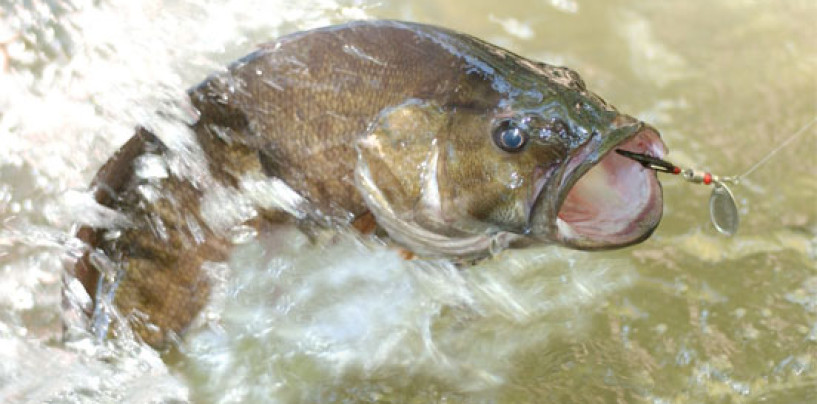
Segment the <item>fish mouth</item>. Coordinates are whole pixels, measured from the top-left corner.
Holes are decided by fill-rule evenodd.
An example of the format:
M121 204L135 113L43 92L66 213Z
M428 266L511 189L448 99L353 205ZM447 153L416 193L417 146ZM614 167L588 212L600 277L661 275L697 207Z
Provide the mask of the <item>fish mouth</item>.
M655 171L644 167L640 163L615 153L615 148L662 158L667 150L656 130L640 121L629 128L622 129L600 141L601 146L593 141L581 148L568 162L562 176L562 184L554 209L557 213L553 222L555 239L562 244L579 249L605 249L623 247L643 241L650 236L660 221L663 209L662 190Z

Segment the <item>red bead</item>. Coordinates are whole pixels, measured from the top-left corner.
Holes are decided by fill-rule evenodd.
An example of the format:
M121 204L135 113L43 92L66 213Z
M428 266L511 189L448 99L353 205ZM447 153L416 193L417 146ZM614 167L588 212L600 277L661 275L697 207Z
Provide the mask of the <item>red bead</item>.
M712 181L712 175L708 172L704 174L703 180L704 184L709 185Z
M676 175L681 173L681 171L680 167L676 167L678 166L674 167L673 166L673 170L672 173Z

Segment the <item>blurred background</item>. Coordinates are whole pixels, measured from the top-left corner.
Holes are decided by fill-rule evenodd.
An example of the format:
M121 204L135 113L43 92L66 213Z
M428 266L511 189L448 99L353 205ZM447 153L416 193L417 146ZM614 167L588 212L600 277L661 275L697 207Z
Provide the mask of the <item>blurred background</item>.
M386 18L437 24L469 33L529 58L573 68L582 75L588 87L621 110L657 126L670 149L669 160L724 175L741 174L817 114L817 2L807 0L752 1L748 0L598 1L565 0L449 1L315 1L73 0L0 0L0 402L226 402L494 402L498 403L635 402L667 403L706 402L807 402L817 395L817 129L812 128L733 190L742 216L741 229L732 238L719 235L708 221L709 189L664 176L665 212L661 226L647 242L619 251L586 253L550 247L508 252L462 271L443 261L405 261L375 242L346 235L329 246L310 246L297 234L281 235L273 252L269 239L246 244L220 273L224 279L211 308L177 351L160 354L134 341L94 342L90 335L62 342L60 296L62 268L81 248L71 231L73 223L104 223L107 219L94 205L86 188L99 166L142 124L163 125L161 110L184 96L184 90L258 45L286 33L355 19Z

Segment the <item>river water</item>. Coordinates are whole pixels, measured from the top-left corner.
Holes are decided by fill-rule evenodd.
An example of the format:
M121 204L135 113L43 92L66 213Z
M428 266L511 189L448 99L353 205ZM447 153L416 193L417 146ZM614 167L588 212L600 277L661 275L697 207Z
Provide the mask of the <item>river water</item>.
M460 271L445 261L406 261L377 242L340 234L334 242L314 247L293 231L244 243L229 263L215 272L223 278L206 313L176 351L159 353L126 337L102 343L79 331L63 339L61 307L62 268L81 248L71 231L74 223L105 223L112 220L92 204L86 188L96 170L131 134L137 123L164 124L160 109L207 75L261 43L284 33L358 18L395 18L443 25L475 35L531 58L575 68L591 88L619 108L660 128L674 162L726 175L742 173L817 113L817 1L681 0L659 2L552 0L375 2L320 0L296 2L276 1L110 0L90 1L0 0L0 403L281 402L534 403L635 402L668 403L735 402L798 403L817 397L817 148L817 129L811 129L734 189L742 218L741 229L734 237L719 236L707 219L708 188L664 177L665 217L655 234L644 243L618 251L588 253L548 247L508 252ZM240 209L239 202L226 201L224 209Z

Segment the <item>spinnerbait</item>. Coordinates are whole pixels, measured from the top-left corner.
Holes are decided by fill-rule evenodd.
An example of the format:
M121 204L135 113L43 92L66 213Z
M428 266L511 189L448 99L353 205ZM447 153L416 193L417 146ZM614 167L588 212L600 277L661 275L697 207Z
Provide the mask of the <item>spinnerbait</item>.
M737 207L732 193L726 183L738 184L738 177L721 177L713 175L711 173L693 169L683 169L668 161L643 154L617 149L617 153L641 163L644 167L657 171L681 176L686 180L693 183L715 184L709 202L711 220L716 229L723 234L731 236L738 230L739 218Z
M726 183L736 185L774 156L778 152L804 133L814 124L817 123L817 117L813 117L811 121L807 123L759 160L745 172L739 176L719 177L703 171L691 169L682 169L668 161L647 155L618 149L615 152L641 163L645 167L656 171L680 175L686 180L693 183L715 184L710 199L710 218L716 229L723 234L731 236L737 231L739 223L738 210L732 193Z

